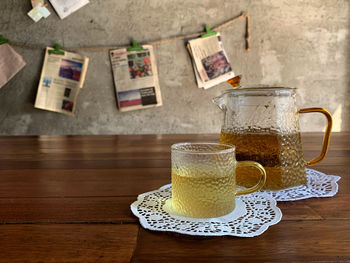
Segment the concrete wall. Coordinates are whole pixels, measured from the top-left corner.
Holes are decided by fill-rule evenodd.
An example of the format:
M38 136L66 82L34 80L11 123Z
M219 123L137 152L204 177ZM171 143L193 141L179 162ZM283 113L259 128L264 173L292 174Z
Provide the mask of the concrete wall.
M350 43L348 34L349 22L349 1L320 0L300 1L292 1L202 0L147 0L143 1L129 0L90 0L90 4L62 21L54 12L49 18L35 24L25 15L30 9L30 0L0 0L0 32L11 40L43 45L52 45L57 42L68 48L93 46L126 45L132 37L142 43L190 33L203 31L203 24L215 26L245 11L251 16L251 51L246 51L244 39L245 29L245 20L240 20L220 31L235 73L243 75L243 84L263 83L294 86L298 87L298 103L299 107L320 106L327 108L335 117L335 130L350 130L350 120L348 116L350 111L349 65ZM85 52L90 60L85 86L79 96L76 115L72 117L33 108L43 59L43 51L16 48L28 64L19 74L0 90L0 135L84 134L129 134L152 133L196 133L219 132L222 119L220 111L211 102L211 98L220 94L222 90L228 88L228 84L223 84L208 90L197 89L190 61L183 40L155 46L164 106L147 110L121 113L117 110L108 52ZM324 118L316 115L301 117L302 129L306 131L321 131L325 124Z

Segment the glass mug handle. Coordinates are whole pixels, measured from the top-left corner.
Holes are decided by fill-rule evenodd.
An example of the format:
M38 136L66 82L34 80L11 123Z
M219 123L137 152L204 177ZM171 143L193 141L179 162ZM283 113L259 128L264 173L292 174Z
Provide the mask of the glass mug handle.
M303 113L318 112L324 114L324 115L327 119L327 124L324 136L322 145L322 149L320 155L314 159L306 163L309 167L310 166L314 165L323 160L328 151L329 143L331 134L332 124L333 122L331 114L325 109L323 108L305 108L299 110L299 113Z
M238 162L237 163L237 167L235 168L246 167L253 167L259 170L261 174L261 176L259 182L254 186L247 189L242 190L238 190L236 193L236 196L248 194L255 192L261 189L264 185L266 181L266 172L263 166L256 162L252 161L240 161Z

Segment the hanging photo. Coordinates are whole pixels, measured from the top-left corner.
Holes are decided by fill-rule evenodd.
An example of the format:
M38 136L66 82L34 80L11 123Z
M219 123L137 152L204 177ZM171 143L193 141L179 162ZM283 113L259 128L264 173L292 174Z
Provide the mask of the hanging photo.
M20 55L8 44L3 44L1 45L0 46L0 88L3 86L21 70L26 64L21 55Z
M50 2L61 19L63 19L79 9L89 3L89 0L50 0Z
M31 10L27 13L30 18L35 22L37 22L43 18L47 18L51 13L50 12L46 7L43 0L34 0L30 1L32 2L33 9Z
M216 35L207 37L194 39L189 41L187 47L192 58L193 62L193 66L195 74L197 81L198 87L206 89L212 87L228 80L235 76L230 63L223 46L220 34L218 32Z
M114 79L118 103L118 107L120 111L128 111L153 107L160 106L162 105L162 101L159 84L156 63L152 46L148 45L144 45L143 50L137 51L127 51L127 49L110 50L111 65L112 64Z
M35 107L41 109L62 113L70 115L74 115L78 93L83 86L86 74L88 63L88 58L79 54L68 52L65 51L65 55L49 54L48 51L53 49L47 47L42 72L35 103Z

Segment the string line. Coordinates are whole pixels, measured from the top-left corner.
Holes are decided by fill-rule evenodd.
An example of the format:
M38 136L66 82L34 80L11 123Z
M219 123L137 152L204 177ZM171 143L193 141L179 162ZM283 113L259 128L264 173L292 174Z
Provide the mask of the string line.
M214 31L218 31L228 26L239 19L246 18L246 34L245 32L246 49L250 51L250 28L249 17L247 13L243 12L242 14L223 23L211 29ZM175 41L193 38L201 36L204 33L202 32L198 33L194 33L181 36L173 37L167 39L163 39L146 43L150 45L158 45ZM130 47L130 45L124 45L122 46L112 46L94 47L90 47L76 48L66 49L62 48L62 49L73 52L86 51L95 52L99 51L117 49ZM44 49L47 47L42 45L27 44L29 43L10 41L10 45L22 48L35 49Z

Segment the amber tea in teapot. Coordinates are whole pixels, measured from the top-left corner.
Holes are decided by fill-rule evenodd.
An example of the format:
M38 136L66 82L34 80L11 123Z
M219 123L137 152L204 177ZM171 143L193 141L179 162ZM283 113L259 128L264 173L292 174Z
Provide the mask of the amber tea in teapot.
M332 123L331 115L324 108L312 108L297 110L295 100L295 88L283 87L276 87L257 86L253 87L240 87L227 92L213 100L223 111L225 115L223 124L221 130L220 143L228 143L236 146L236 157L238 161L252 160L261 163L266 170L267 178L264 189L276 190L304 184L306 183L306 166L315 164L323 159L327 151ZM304 159L299 124L299 113L307 113L309 112L319 112L324 114L327 118L328 122L326 132L323 143L322 152L318 157L308 163ZM248 171L244 168L238 168L236 174L237 184L242 186L249 187L256 179L257 175L252 171Z
M303 154L300 141L300 134L296 133L288 134L281 134L270 131L261 132L259 131L249 131L241 133L237 133L228 131L221 131L220 142L224 143L228 143L236 146L237 150L236 156L237 160L253 160L262 164L263 165L268 176L265 184L270 189L281 189L285 185L297 185L306 183L305 168L306 163L303 158ZM252 170L248 170L243 167L238 169L237 176L237 181L239 185L247 187L253 184L256 180L257 175ZM297 160L298 165L285 165L288 160L287 159ZM287 177L282 175L287 171L291 175ZM282 141L285 142L282 148L280 142Z

